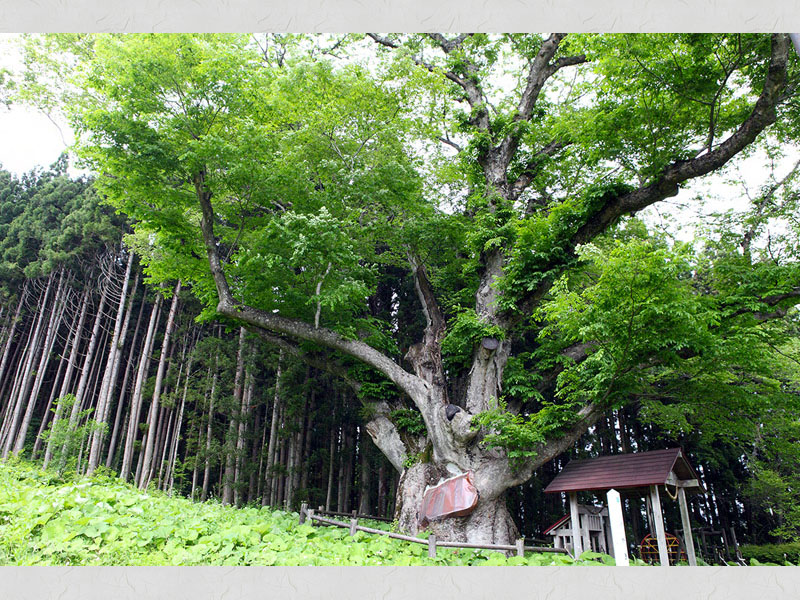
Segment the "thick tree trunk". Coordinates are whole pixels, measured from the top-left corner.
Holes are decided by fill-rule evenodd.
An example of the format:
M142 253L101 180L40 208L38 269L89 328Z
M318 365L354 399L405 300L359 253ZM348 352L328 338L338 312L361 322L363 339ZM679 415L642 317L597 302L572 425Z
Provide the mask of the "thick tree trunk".
M518 530L506 507L504 494L489 495L481 492L481 486L476 483L480 495L478 504L473 512L464 517L453 517L431 522L426 528L437 536L437 539L474 543L493 544L511 544L518 536ZM426 486L431 486L453 475L429 463L418 463L402 473L398 487L395 517L401 530L416 534L421 528L419 520L419 511Z

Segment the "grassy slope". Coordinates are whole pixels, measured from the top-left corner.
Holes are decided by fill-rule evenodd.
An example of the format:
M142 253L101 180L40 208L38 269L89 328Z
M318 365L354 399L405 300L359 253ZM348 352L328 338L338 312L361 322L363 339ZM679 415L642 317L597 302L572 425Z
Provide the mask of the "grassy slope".
M299 526L297 514L260 508L233 508L210 502L199 503L158 493L143 493L115 478L103 476L71 480L61 478L34 465L20 462L0 463L0 565L489 565L520 564L536 565L573 564L565 555L539 554L508 558L497 552L441 549L435 559L428 558L426 546L358 532L353 539L344 528ZM600 564L598 554L594 560L581 560L574 564Z

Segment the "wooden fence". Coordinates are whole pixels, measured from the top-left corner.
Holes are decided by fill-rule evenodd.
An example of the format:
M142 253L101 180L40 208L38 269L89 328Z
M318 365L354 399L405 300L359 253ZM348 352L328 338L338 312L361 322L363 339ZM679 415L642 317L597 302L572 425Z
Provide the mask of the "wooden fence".
M474 544L458 542L451 542L437 541L436 536L432 534L426 539L400 534L359 525L358 518L366 516L357 515L355 510L352 514L344 513L336 513L345 516L351 516L349 523L318 515L314 509L309 509L306 503L302 503L300 510L299 523L303 524L308 520L315 523L348 528L350 535L354 536L357 531L386 536L392 538L428 546L428 556L432 558L436 556L437 548L448 548L481 549L508 552L516 552L516 556L524 556L524 552L539 552L560 553L570 555L566 549L546 546L526 546L523 539L518 539L514 545L484 544ZM375 517L365 517L373 519ZM389 519L379 519L387 521Z

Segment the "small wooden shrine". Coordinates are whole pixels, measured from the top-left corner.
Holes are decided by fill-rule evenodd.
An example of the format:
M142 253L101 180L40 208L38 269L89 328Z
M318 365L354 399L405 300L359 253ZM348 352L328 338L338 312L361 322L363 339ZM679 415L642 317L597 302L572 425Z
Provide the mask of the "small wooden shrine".
M611 554L613 550L609 524L608 511L607 507L600 507L588 505L578 505L579 527L581 534L581 549ZM574 553L574 546L572 540L573 533L571 519L571 515L567 514L543 532L544 536L553 536L554 548L564 548Z
M686 493L704 493L705 491L681 448L671 448L663 450L607 456L590 459L571 461L544 491L548 493L567 493L569 498L570 513L544 532L553 535L558 531L563 544L569 542L574 554L600 546L601 532L608 552L614 554L618 565L628 565L627 544L623 521L620 490L628 497L645 497L651 526L651 534L655 537L659 562L663 567L670 564L670 551L661 505L661 490L679 503L686 556L690 565L697 565L686 497ZM607 521L609 532L605 531L606 522L601 522L602 529L591 529L590 508L578 506L577 495L579 491L607 492ZM568 522L569 535L561 531ZM582 509L586 517L581 519Z

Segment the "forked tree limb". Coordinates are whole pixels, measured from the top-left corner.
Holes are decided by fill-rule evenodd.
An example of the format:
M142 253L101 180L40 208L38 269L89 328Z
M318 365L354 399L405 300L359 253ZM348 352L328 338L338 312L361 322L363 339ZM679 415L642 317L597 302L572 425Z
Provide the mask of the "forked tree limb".
M607 200L605 204L597 209L567 242L566 246L572 253L578 245L587 243L606 230L623 215L633 213L660 201L678 194L681 184L719 169L752 143L770 125L777 120L777 111L787 79L787 68L790 43L786 34L773 34L769 64L763 88L752 111L735 132L713 150L693 159L676 161L663 168L653 182ZM551 277L544 280L520 301L520 315L527 315L537 305L552 286L555 279ZM549 270L554 271L563 270L567 265L552 264Z
M211 202L211 192L205 187L205 175L201 170L194 178L195 188L202 213L200 225L208 257L210 270L216 286L219 299L217 310L219 314L247 324L296 339L310 341L351 356L376 369L391 380L417 404L423 403L427 395L428 384L417 376L409 373L385 355L360 340L348 339L336 332L322 327L318 328L301 320L288 318L243 304L236 300L232 294L220 260L213 228L214 214Z

